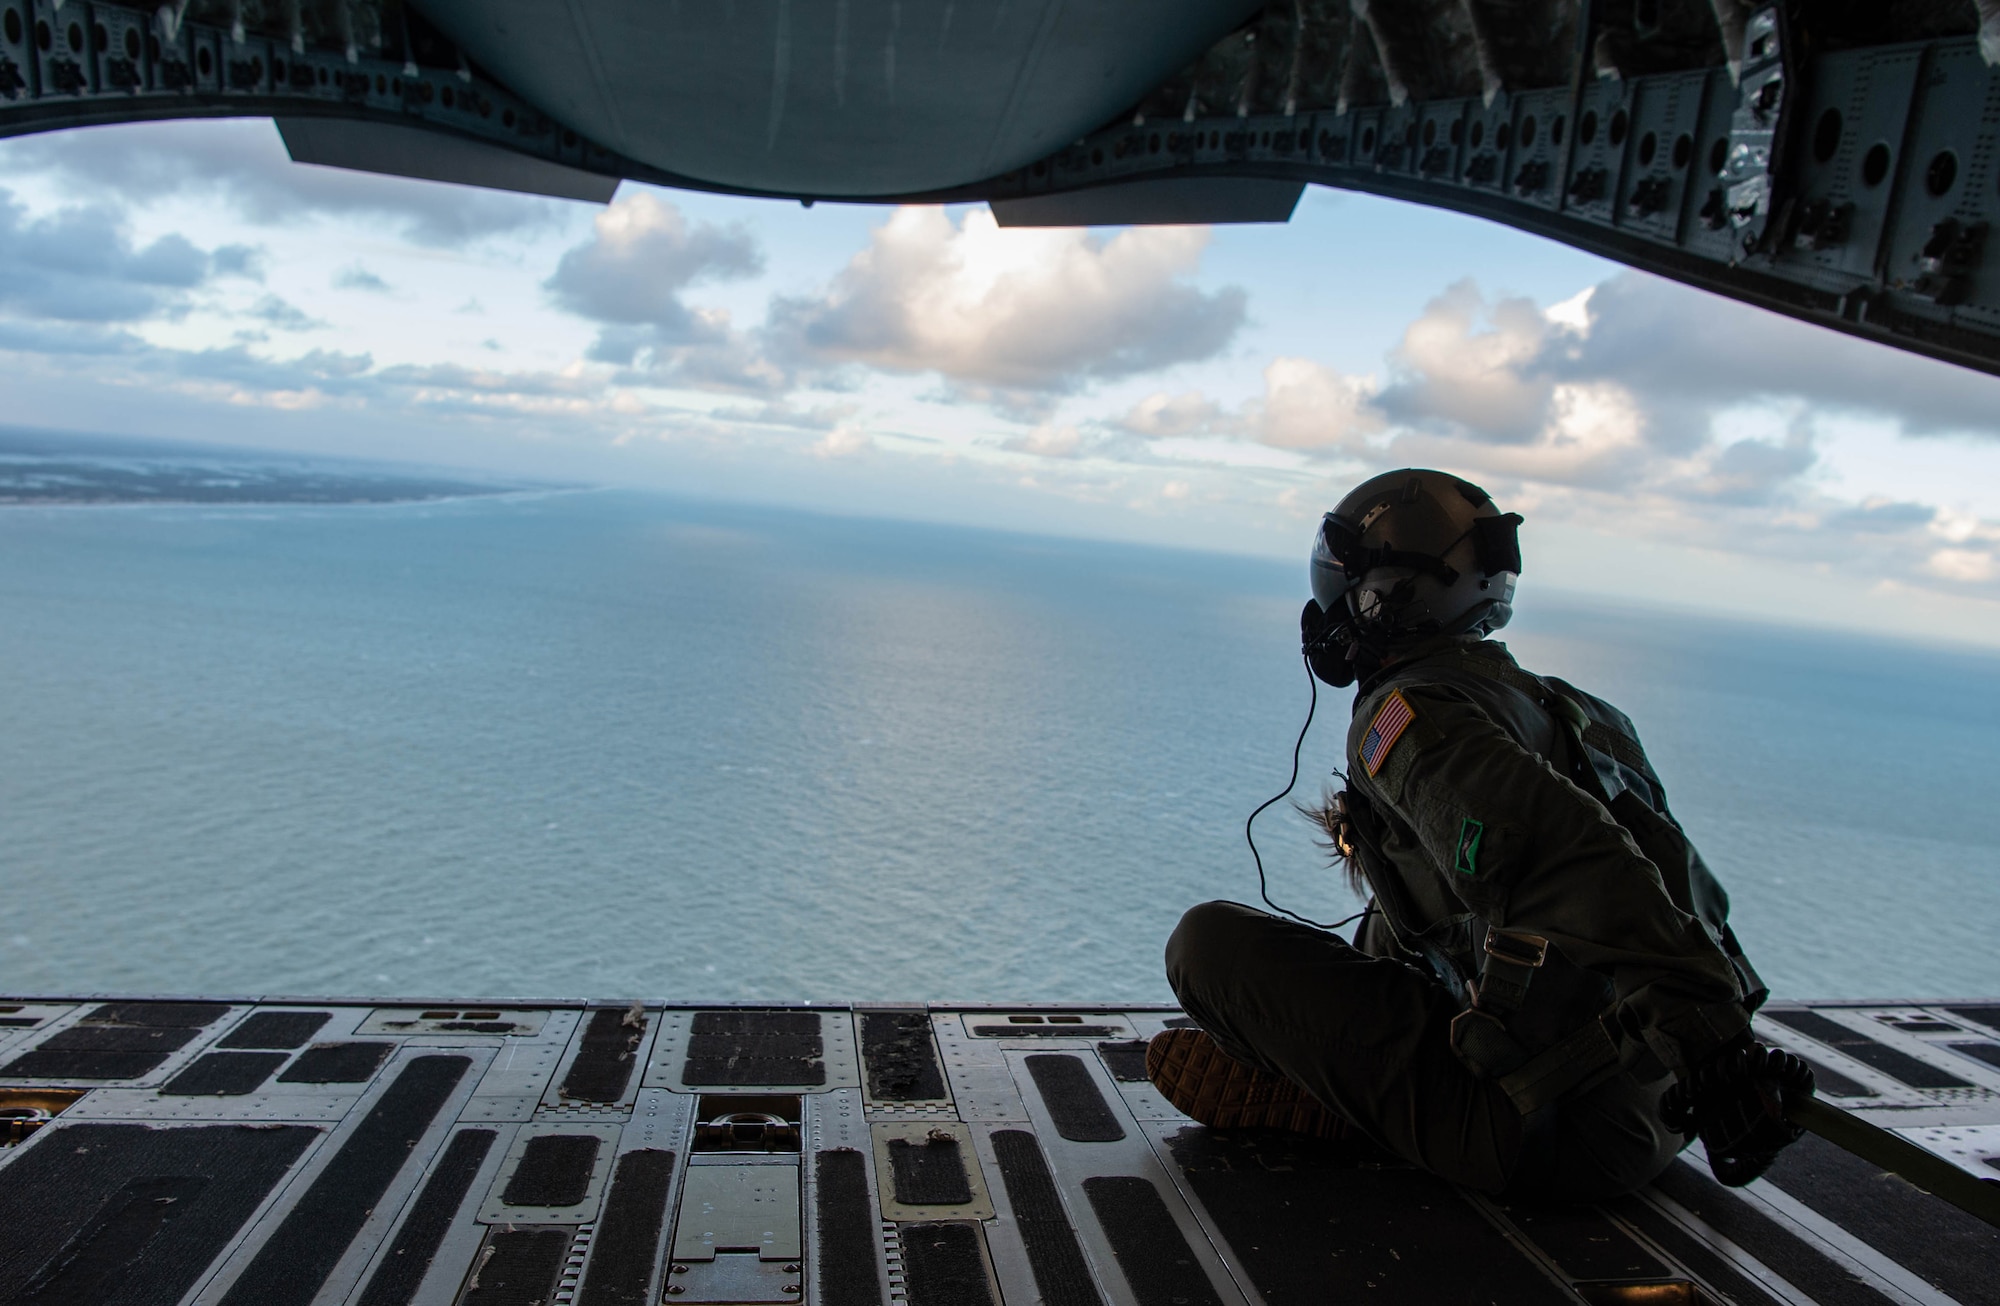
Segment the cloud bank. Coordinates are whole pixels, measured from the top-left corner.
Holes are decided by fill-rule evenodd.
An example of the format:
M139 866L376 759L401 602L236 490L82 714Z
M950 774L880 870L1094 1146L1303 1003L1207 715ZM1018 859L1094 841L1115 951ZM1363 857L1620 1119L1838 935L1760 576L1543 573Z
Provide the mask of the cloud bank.
M1247 295L1238 287L1204 291L1188 282L1210 237L1204 228L1138 228L1109 237L1069 230L1002 231L986 210L968 210L956 223L944 209L900 208L818 295L774 300L768 334L775 349L787 356L815 363L856 364L888 372L935 374L969 397L1032 412L1044 407L1047 396L1076 392L1092 380L1136 375L1214 356L1228 345L1244 322Z
M870 475L917 456L960 460L1035 492L1147 512L1238 513L1251 531L1318 511L1340 488L1382 467L1433 463L1475 478L1540 520L1852 568L1860 585L1884 581L2000 597L2000 521L1953 503L1949 485L1887 494L1841 488L1839 433L1858 421L1908 440L2000 441L2000 382L1629 272L1550 307L1463 281L1446 287L1383 340L1375 366L1343 369L1315 356L1313 338L1269 340L1240 366L1251 390L1216 389L1251 327L1249 294L1202 273L1212 234L1202 228L1002 231L984 210L901 208L818 267L773 286L760 236L747 221L698 221L691 202L633 187L578 234L576 205L292 165L266 122L156 124L8 142L11 190L0 190L0 346L19 368L129 393L150 390L237 411L323 409L542 438L555 431L613 446L647 434L845 462ZM512 280L453 288L464 314L489 317L454 347L386 352L350 326L373 295L407 306L435 268L456 261ZM308 282L271 269L262 228L345 241ZM166 232L141 209L165 198L235 218L234 240L193 221ZM539 300L563 351L521 344L518 327Z

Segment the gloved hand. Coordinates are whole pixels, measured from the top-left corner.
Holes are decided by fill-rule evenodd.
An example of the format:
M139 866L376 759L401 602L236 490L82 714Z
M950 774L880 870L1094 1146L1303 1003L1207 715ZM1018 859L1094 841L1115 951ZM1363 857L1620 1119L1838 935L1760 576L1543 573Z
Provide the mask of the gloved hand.
M1347 656L1346 648L1330 639L1341 623L1339 615L1326 613L1315 599L1308 599L1301 614L1301 630L1302 650L1314 675L1324 683L1338 688L1353 684L1356 669Z
M1781 1152L1805 1132L1785 1118L1785 1106L1815 1093L1813 1070L1797 1055L1750 1040L1747 1036L1721 1051L1667 1091L1660 1104L1662 1121L1681 1134L1698 1133L1716 1179L1727 1187L1742 1187L1761 1175Z

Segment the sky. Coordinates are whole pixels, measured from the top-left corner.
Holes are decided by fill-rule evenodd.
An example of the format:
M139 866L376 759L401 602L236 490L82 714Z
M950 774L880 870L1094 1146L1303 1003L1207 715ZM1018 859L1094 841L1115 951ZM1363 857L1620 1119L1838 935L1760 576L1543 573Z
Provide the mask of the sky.
M293 165L268 120L97 127L0 143L0 423L54 430L168 438L474 469L516 476L1300 559L1320 514L1361 478L1398 466L1436 466L1473 479L1525 518L1523 602L1537 586L1918 639L2000 646L2000 380L1836 335L1469 217L1315 187L1286 226L1000 231L982 205L900 209L735 199L625 184L607 207Z

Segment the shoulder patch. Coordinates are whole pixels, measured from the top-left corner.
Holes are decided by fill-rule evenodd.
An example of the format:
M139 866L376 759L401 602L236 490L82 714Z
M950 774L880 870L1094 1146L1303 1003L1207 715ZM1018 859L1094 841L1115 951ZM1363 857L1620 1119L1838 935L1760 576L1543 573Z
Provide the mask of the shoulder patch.
M1415 719L1414 711L1399 690L1392 690L1372 718L1360 748L1360 760L1371 778L1380 772L1394 746Z
M1478 875L1478 858L1484 831L1484 823L1468 817L1462 819L1457 841L1454 870L1467 875Z

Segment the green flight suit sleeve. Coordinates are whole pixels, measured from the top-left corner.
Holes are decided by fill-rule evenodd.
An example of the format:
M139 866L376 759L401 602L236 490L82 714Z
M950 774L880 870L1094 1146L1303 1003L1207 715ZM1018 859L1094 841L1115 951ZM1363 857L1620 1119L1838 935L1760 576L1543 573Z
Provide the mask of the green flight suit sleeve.
M1702 923L1674 906L1657 870L1598 801L1529 750L1465 696L1446 685L1401 687L1414 719L1387 750L1372 778L1360 760L1375 705L1357 715L1349 749L1353 777L1415 833L1432 867L1462 904L1497 927L1544 936L1572 962L1608 976L1616 992L1615 1021L1628 1066L1646 1050L1679 1076L1740 1034L1748 1023L1733 968Z

